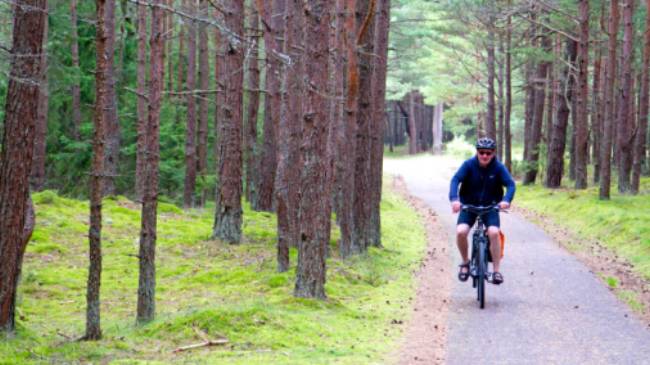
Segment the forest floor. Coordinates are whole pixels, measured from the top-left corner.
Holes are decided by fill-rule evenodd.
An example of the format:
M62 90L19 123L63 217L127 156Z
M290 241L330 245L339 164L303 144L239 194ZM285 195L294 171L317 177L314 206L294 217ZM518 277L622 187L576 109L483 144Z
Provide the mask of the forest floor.
M183 210L169 203L159 202L157 261L156 320L139 327L134 324L138 275L137 249L140 220L139 205L123 197L107 198L103 204L103 268L101 294L103 339L97 342L77 341L84 331L87 254L88 202L64 198L51 191L34 194L38 224L27 249L17 303L17 333L14 338L0 339L0 364L266 364L382 364L402 337L415 295L414 274L425 259L426 235L419 217L388 185L384 191L381 208L383 249L370 248L368 254L341 261L336 244L338 232L333 228L328 266L325 301L294 298L292 294L295 274L296 250L291 248L291 271L277 273L275 246L276 239L275 214L252 211L245 205L242 245L229 245L210 238L214 208ZM200 346L213 340L214 346Z
M447 196L450 178L460 161L449 157L418 156L413 158L387 159L384 165L384 172L402 177L412 195L425 202L447 229L448 249L453 269L445 274L451 285L446 327L447 331L443 360L419 359L419 349L405 346L401 350L406 364L527 363L645 363L650 356L650 330L642 312L625 304L614 294L610 280L588 262L578 260L571 249L562 247L563 237L550 236L541 228L533 224L532 208L526 212L517 208L502 216L502 226L506 234L506 251L502 270L506 282L500 286L488 285L486 307L483 311L478 308L475 291L470 284L457 282L455 264L460 261L453 238L456 216L451 214ZM591 240L583 234L573 234L570 227L563 227L567 237ZM423 328L431 324L424 320L411 322L411 326ZM515 208L524 197L525 193L515 197ZM604 252L599 252L604 261L611 260ZM439 273L429 280L440 281ZM436 336L435 331L429 331L429 336ZM643 286L634 289L643 292ZM409 327L408 332L418 331ZM554 222L546 228L558 225ZM566 218L564 224L571 224Z

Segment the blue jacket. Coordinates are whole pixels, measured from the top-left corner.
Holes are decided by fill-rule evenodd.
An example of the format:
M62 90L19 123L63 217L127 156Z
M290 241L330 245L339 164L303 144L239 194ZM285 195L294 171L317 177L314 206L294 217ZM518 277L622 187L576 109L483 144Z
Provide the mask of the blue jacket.
M505 166L495 158L484 168L480 167L478 157L474 156L463 163L452 179L450 188L449 197L450 201L460 200L463 204L481 205L483 206L495 204L501 201L511 202L513 200L516 188L515 183ZM504 198L503 189L504 185L508 189Z

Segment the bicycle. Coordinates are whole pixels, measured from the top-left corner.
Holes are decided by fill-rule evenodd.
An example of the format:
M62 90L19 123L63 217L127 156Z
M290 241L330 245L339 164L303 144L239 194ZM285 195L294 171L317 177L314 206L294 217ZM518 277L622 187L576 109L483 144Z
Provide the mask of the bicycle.
M485 206L463 205L460 209L476 214L477 218L472 239L472 247L469 271L472 281L473 288L477 288L477 300L481 309L484 309L485 303L485 282L490 282L491 273L488 272L488 264L490 252L489 238L486 232L487 228L481 217L493 210L499 211L498 205Z

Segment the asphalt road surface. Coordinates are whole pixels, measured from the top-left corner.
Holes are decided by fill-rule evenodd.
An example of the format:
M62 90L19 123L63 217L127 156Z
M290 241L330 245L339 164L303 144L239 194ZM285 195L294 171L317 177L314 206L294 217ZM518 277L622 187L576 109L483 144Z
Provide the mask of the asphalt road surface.
M505 283L499 286L487 285L485 310L479 309L475 290L471 286L471 280L462 283L454 279L451 295L448 323L447 364L650 364L650 329L610 292L589 269L556 243L539 228L515 213L501 215L502 228L506 236L506 248L501 270ZM455 248L455 223L458 216L452 214L448 199L449 181L460 162L448 158L428 156L385 160L384 171L389 174L400 175L404 178L410 193L425 201L440 217L442 224L449 227L449 242L453 265L460 263L460 256ZM450 274L456 277L457 267Z

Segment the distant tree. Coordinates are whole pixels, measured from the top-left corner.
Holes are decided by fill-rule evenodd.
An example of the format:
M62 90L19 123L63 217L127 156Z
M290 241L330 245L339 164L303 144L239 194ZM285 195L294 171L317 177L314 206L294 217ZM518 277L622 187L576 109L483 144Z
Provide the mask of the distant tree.
M650 75L649 71L650 65L650 0L646 0L646 20L644 38L644 42L641 77L641 86L639 108L640 109L638 126L634 146L632 172L631 191L636 195L639 191L640 179L642 167L646 153L648 121L648 107L650 96Z
M104 195L113 195L117 194L115 181L118 175L119 167L120 139L120 127L118 117L118 104L116 92L115 61L115 5L116 1L112 0L104 2L106 8L105 13L106 39L105 57L107 65L106 94L106 104L104 110L106 114L105 125L105 136L106 140L105 153L105 172L106 178L103 183Z
M324 299L326 296L324 288L326 277L326 250L330 237L331 206L328 185L329 168L326 164L326 148L329 129L327 108L328 104L326 93L328 82L328 42L330 27L330 10L325 0L308 0L304 2L305 28L305 81L308 86L304 89L301 150L302 162L300 185L300 212L301 224L294 296L300 297Z
M242 99L244 51L240 44L241 40L230 35L220 37L220 51L225 55L223 64L219 69L220 82L225 86L225 101L219 105L218 148L218 179L215 220L213 230L213 237L218 238L230 243L240 243L241 236L242 218L241 198L242 192ZM244 17L243 4L241 0L227 0L224 7L225 11L225 24L229 30L238 35L243 34Z
M43 190L45 184L46 174L45 168L46 164L46 152L47 132L49 105L48 61L48 52L46 47L48 40L48 19L47 16L43 31L43 47L40 84L40 89L37 116L37 122L35 128L34 155L33 156L32 169L30 179L30 186L32 191L39 191Z
M633 84L634 80L633 71L634 49L634 26L633 22L634 8L634 0L625 0L623 3L623 20L624 36L622 53L621 74L621 79L618 97L619 101L617 121L617 139L616 143L618 162L617 160L618 172L618 189L620 193L629 193L631 188L630 183L630 177L632 161L632 155L634 136L633 132L634 126L633 118L634 112L634 93Z
M187 208L194 206L194 192L195 194L197 168L196 163L197 158L196 153L196 105L194 92L196 88L196 25L193 20L186 20L187 44L187 75L185 87L187 94L186 98L187 112L186 128L185 151L185 167L186 171L185 176L183 202L184 207ZM184 0L184 8L187 14L191 16L195 16L196 10L196 0Z
M600 176L599 199L610 199L611 171L611 164L612 142L614 134L614 118L615 114L614 93L614 88L616 76L617 62L617 38L619 22L619 9L618 0L611 0L610 7L608 29L608 50L603 97L605 104L604 115L603 134L600 152Z
M137 91L138 95L137 104L137 114L136 157L136 174L135 178L136 184L135 188L136 194L136 199L141 202L146 182L145 170L146 162L147 125L148 119L147 115L148 101L148 97L146 93L146 73L147 69L146 65L147 35L146 26L147 28L147 9L146 5L138 4L137 15L138 46L137 57Z
M579 31L578 62L578 75L577 86L578 94L576 99L577 103L577 123L574 127L576 131L576 172L575 189L583 189L587 188L588 141L588 77L589 55L589 0L579 0L579 16L580 20Z
M207 156L208 144L208 94L202 93L199 98L199 112L197 156L197 168L200 179L203 183L204 191L201 192L200 205L203 206L207 197L208 191L205 182L208 172ZM207 90L209 87L210 74L209 67L208 36L205 22L199 23L199 84L201 90ZM200 0L200 14L203 18L208 15L208 0Z
M72 101L73 136L77 139L79 138L79 131L81 124L81 101L80 80L79 82L80 75L79 52L77 24L77 0L70 0L70 16L71 26L70 30L71 38L71 51L72 67L74 68L75 76L71 91Z
M144 188L141 221L139 260L139 277L137 311L137 323L145 323L154 319L155 313L155 289L156 285L155 262L155 249L157 234L157 209L159 170L159 158L160 146L159 142L161 97L163 84L163 69L164 65L162 55L164 42L163 27L163 11L158 5L162 4L163 0L153 0L151 10L150 61L148 120L146 132L145 155L145 179L146 183Z
M0 333L13 333L15 329L15 315L16 293L24 252L33 228L33 214L28 183L31 167L34 144L34 132L37 115L39 95L39 82L42 62L43 38L47 5L47 0L15 0L11 58L5 107L3 135L0 156L0 233L0 299Z
M297 247L300 238L299 211L299 189L300 169L296 168L300 163L300 148L302 109L302 101L304 86L301 76L304 72L303 58L305 21L301 2L294 0L287 0L285 11L286 26L284 30L283 52L291 58L291 64L282 66L280 92L281 97L280 116L278 128L278 139L283 142L278 145L277 170L275 178L275 185L278 241L277 249L278 272L284 272L289 269L289 247ZM258 0L260 6L262 1Z
M259 51L259 44L260 33L259 29L258 12L253 6L248 13L248 38L250 43L255 45L251 50L246 60L248 68L248 84L246 92L248 101L247 108L245 130L245 139L246 193L246 197L249 202L257 201L257 184L260 165L257 164L257 123L258 116L260 88Z

